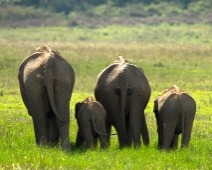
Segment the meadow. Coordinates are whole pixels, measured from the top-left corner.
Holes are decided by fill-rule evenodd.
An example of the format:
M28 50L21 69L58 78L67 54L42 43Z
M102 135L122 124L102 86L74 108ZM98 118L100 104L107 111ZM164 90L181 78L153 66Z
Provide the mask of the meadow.
M212 100L212 37L211 33L212 29L211 25L201 24L188 25L184 24L174 25L164 24L160 25L121 26L117 25L94 29L73 27L41 27L1 29L0 36L0 169L7 169L94 169L109 170L127 169L212 169L212 125L212 116L211 112ZM145 112L150 138L150 146L146 147L144 145L139 149L127 148L119 151L117 137L112 135L110 148L104 151L99 149L88 151L75 148L75 141L77 129L76 121L74 115L74 108L76 103L83 100L89 95L93 96L93 92L97 77L101 70L114 61L120 55L130 62L143 68L144 72L148 79L152 90L151 97L147 106ZM62 152L59 147L49 148L36 146L34 136L32 121L22 101L19 90L19 86L17 76L19 66L32 50L43 44L47 44L54 49L58 50L65 59L73 66L76 76L76 80L74 90L70 104L71 108L70 133L70 138L73 149L69 152ZM157 141L156 122L153 110L153 105L154 99L166 89L170 87L174 84L191 95L195 100L197 104L197 109L189 148L167 152L157 150Z

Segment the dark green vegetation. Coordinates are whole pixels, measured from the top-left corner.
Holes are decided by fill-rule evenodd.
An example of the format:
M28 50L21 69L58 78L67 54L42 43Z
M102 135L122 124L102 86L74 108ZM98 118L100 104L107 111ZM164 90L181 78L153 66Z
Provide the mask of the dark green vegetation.
M83 11L92 16L95 15L101 14L101 12L106 12L106 14L109 14L109 7L115 8L119 10L115 14L119 13L123 9L130 9L124 7L131 6L130 15L135 16L140 16L142 17L148 15L162 15L166 11L161 10L165 9L172 14L177 14L182 12L179 10L185 10L201 12L205 12L209 10L211 6L211 0L206 0L202 1L198 0L116 0L110 1L112 0L78 0L48 0L44 1L38 0L37 1L31 0L0 0L0 4L5 6L10 5L26 7L32 6L36 8L41 8L50 10L56 12L62 12L68 15L70 12ZM168 11L167 3L172 9ZM139 13L138 7L135 9L138 4L141 11ZM134 6L134 12L133 14L132 6ZM146 8L142 6L150 6ZM116 11L111 10L114 12Z
M189 25L183 24L176 26L172 26L165 24L157 26L145 25L140 25L136 27L128 27L114 26L96 29L82 28L51 27L12 29L1 29L0 36L0 146L0 168L5 169L97 169L211 169L212 153L212 118L211 114L212 98L212 78L211 73L212 67L211 26L200 24ZM109 150L105 151L96 150L92 151L79 150L74 147L77 128L74 116L74 105L79 101L81 101L89 95L93 95L93 91L97 76L102 69L116 59L120 54L131 62L142 67L149 81L152 91L151 97L148 105L145 111L150 137L150 146L137 149L130 149L118 150L118 144L117 137L113 136ZM69 153L64 153L58 148L45 148L36 146L31 118L28 116L27 111L21 99L17 77L18 68L23 59L27 57L30 52L38 46L46 43L54 49L57 49L61 54L73 67L76 73L76 82L71 103L71 118L70 137L72 144L72 151ZM186 149L168 152L162 152L157 150L157 142L156 123L153 111L153 102L156 96L161 94L163 90L173 85L173 83L193 96L197 103L197 111L190 144L190 148Z
M43 1L37 0L38 1L30 0L2 0L0 3L0 27L18 27L41 26L75 26L96 28L114 24L129 25L138 25L142 23L149 24L157 24L166 23L173 24L186 23L190 24L202 22L205 23L211 23L211 16L212 0L168 0L123 0L83 0L47 0Z

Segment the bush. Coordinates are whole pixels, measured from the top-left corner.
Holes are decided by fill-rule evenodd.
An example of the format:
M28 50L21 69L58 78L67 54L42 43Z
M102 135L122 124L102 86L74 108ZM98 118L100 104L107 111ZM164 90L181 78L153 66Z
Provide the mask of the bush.
M212 6L211 0L206 0L202 1L199 1L190 3L189 7L188 8L188 12L194 12L203 13L207 12L211 10Z
M0 7L0 20L16 20L33 19L39 19L52 18L52 12L49 10L44 9L40 8L37 9L33 7L14 6L8 5L10 6L6 6ZM61 16L61 14L54 14L54 16Z

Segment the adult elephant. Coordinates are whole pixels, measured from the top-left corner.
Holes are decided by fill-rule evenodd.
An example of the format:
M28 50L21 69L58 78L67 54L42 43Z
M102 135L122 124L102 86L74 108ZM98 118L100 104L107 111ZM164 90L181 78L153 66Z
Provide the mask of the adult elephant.
M28 114L32 117L34 128L36 143L40 145L54 145L58 143L60 136L61 140L61 145L63 150L70 150L69 131L70 115L69 104L71 97L74 85L75 79L75 74L73 69L69 63L55 50L52 50L49 46L45 45L39 47L28 56L22 63L19 68L18 77L20 86L20 90L24 104L28 110Z
M148 81L141 68L132 64L128 63L123 57L119 56L117 60L107 67L99 74L97 82L95 89L95 96L97 100L103 105L106 110L107 114L107 133L109 134L111 130L111 125L113 125L118 133L119 145L120 148L132 146L132 142L134 145L134 147L141 147L141 142L140 135L142 135L143 141L145 145L149 145L149 136L144 113L144 110L148 102L150 97L151 91Z
M75 116L77 120L78 126L79 128L77 133L76 144L77 147L80 147L84 145L84 142L86 142L87 148L90 149L95 148L97 147L98 139L100 140L100 145L102 149L104 149L108 147L106 129L106 112L102 105L98 102L94 100L91 96L88 96L84 101L80 102L77 103L75 109Z
M178 147L178 137L182 132L182 138L181 147L188 146L190 140L193 122L195 117L196 107L196 103L194 99L189 95L185 92L180 90L176 85L174 85L169 89L165 90L163 94L160 96L158 96L154 102L154 110L153 110L155 114L157 123L158 139L158 145L159 149L169 150L170 148L174 149Z

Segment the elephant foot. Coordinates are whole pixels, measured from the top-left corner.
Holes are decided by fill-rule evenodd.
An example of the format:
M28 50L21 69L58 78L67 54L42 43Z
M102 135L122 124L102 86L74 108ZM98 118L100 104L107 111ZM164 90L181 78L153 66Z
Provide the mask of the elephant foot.
M134 144L134 149L138 149L141 148L141 143L140 145L138 144Z
M54 141L56 142L50 142L49 145L51 147L58 146L59 141Z
M101 149L106 150L104 149L108 149L108 145L106 144L101 144Z
M71 145L69 141L65 141L67 142L62 142L62 149L63 151L67 151L71 150Z

